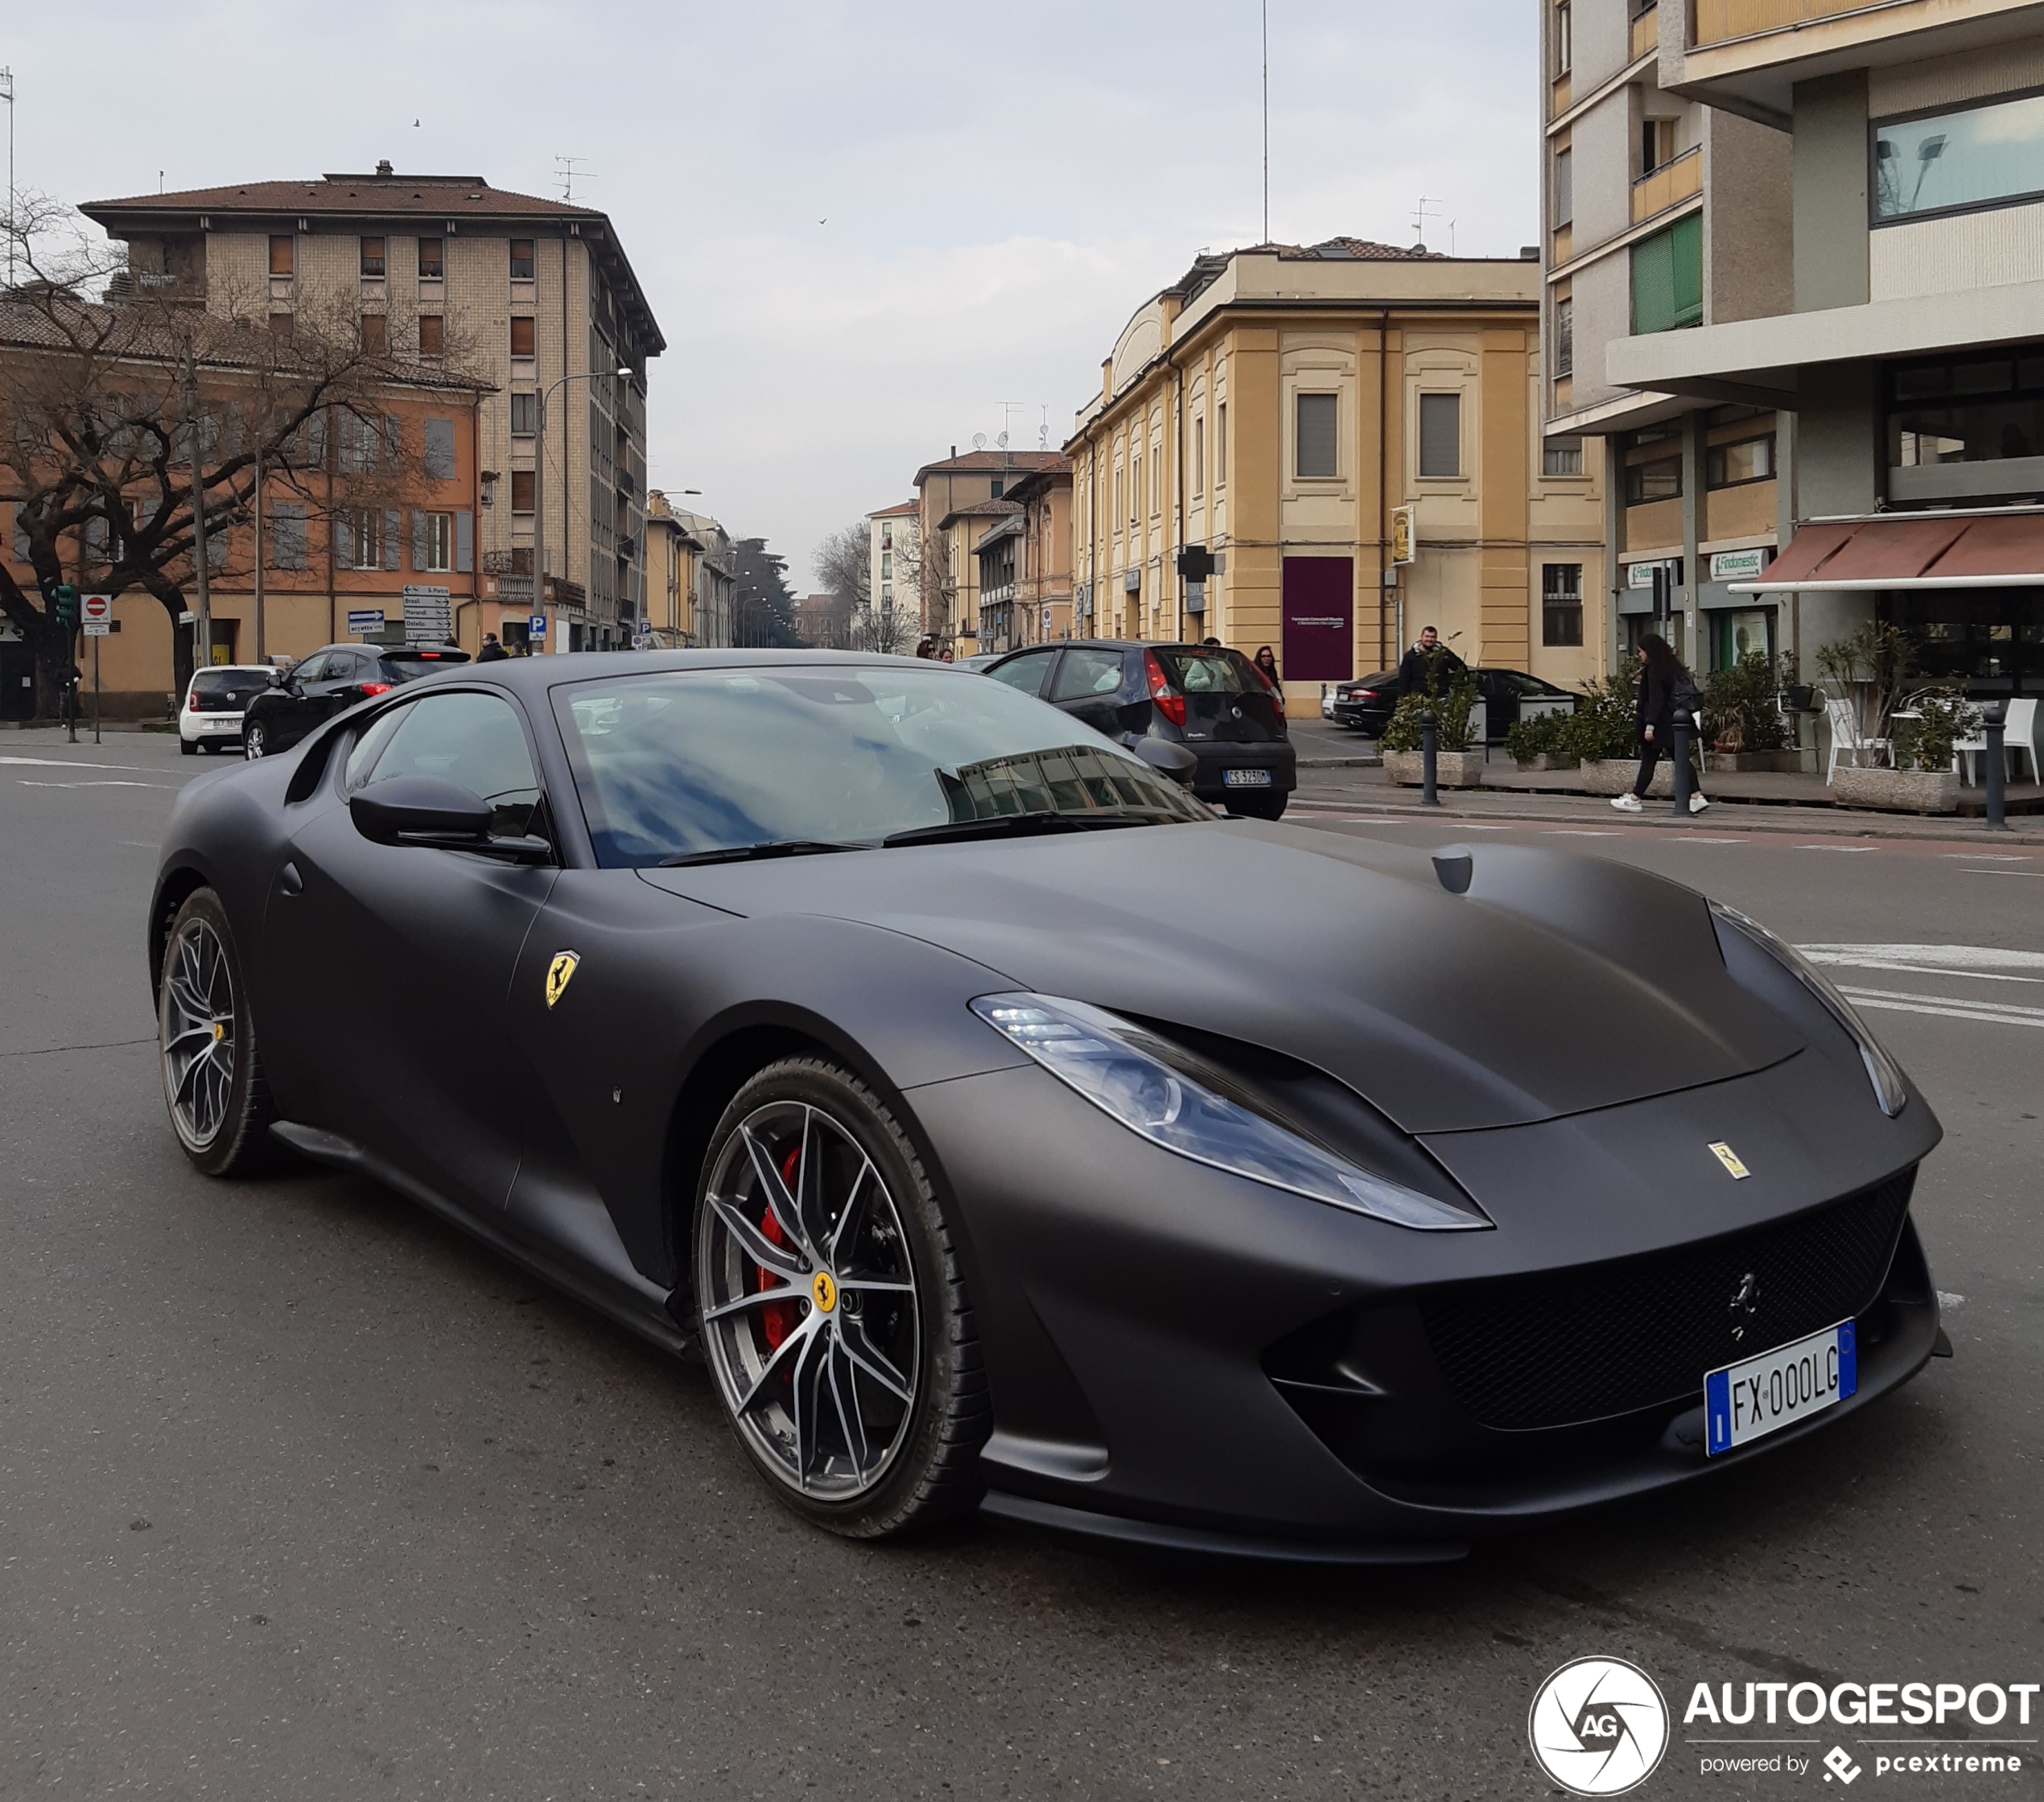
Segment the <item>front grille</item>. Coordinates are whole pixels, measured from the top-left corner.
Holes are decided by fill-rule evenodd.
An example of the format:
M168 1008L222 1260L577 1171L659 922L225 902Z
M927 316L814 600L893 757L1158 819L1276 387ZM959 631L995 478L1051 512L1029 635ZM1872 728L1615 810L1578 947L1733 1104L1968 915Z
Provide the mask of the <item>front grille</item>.
M1705 1373L1857 1315L1876 1299L1898 1238L1914 1179L1914 1169L1877 1188L1802 1215L1714 1239L1605 1264L1441 1290L1422 1305L1432 1346L1461 1404L1474 1420L1494 1429L1528 1429L1584 1422L1700 1395ZM1758 1280L1750 1317L1734 1311L1733 1302L1749 1272Z

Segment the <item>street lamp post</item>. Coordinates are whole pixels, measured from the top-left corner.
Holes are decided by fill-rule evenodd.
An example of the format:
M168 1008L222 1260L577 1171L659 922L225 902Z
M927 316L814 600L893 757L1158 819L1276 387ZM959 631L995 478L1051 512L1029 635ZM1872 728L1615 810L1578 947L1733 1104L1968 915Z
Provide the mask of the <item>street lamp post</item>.
M579 380L594 380L607 375L629 381L633 373L629 366L620 366L614 371L590 371L566 375L539 390L535 427L534 562L534 610L546 612L545 582L546 515L545 474L545 438L548 402L554 391L569 382Z

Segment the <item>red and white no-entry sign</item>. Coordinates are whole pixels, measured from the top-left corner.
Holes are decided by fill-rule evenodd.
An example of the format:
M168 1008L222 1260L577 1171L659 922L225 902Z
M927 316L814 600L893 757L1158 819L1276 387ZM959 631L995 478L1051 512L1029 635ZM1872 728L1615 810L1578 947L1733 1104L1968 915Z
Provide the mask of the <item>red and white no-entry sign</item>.
M80 603L82 618L89 622L110 620L113 598L109 594L89 593L81 596Z

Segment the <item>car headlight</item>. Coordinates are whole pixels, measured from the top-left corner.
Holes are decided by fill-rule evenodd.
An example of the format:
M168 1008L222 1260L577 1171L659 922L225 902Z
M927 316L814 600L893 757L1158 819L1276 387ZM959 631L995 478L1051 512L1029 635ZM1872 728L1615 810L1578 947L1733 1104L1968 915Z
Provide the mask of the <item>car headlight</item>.
M1083 1003L1027 992L981 996L970 1004L974 1012L1055 1077L1124 1126L1164 1149L1202 1164L1380 1220L1424 1231L1490 1227L1487 1219L1377 1176L1219 1092L1222 1073L1210 1071L1211 1084L1189 1074L1198 1062L1123 1018Z
M1830 1012L1853 1038L1882 1111L1890 1119L1898 1116L1907 1103L1906 1083L1896 1062L1871 1033L1856 1011L1820 971L1795 948L1743 913L1712 899L1708 904L1714 916L1759 946L1801 983Z

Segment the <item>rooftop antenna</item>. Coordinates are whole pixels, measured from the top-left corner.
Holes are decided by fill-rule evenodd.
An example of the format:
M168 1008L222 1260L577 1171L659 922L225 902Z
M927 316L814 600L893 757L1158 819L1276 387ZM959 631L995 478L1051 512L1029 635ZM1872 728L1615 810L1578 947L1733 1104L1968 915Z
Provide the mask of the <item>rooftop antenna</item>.
M1047 403L1040 403L1043 416L1039 434L1039 449L1048 451L1049 445L1048 406Z
M1443 216L1439 208L1432 197L1422 195L1419 198L1414 216L1414 228L1418 242L1417 247L1424 249L1425 221L1428 216Z
M573 199L572 188L574 180L579 174L584 179L593 179L596 172L577 168L576 165L587 162L588 159L583 156L556 155L554 160L559 167L563 183L563 202L571 202Z
M8 287L11 290L15 283L15 226L14 113L15 110L14 86L11 68L0 68L0 98L4 98L8 106L8 171L7 210L8 240Z
M1026 411L1026 403L1003 401L1000 405L1003 414L1003 429L997 439L997 443L1004 452L1009 449L1011 416L1015 410Z

